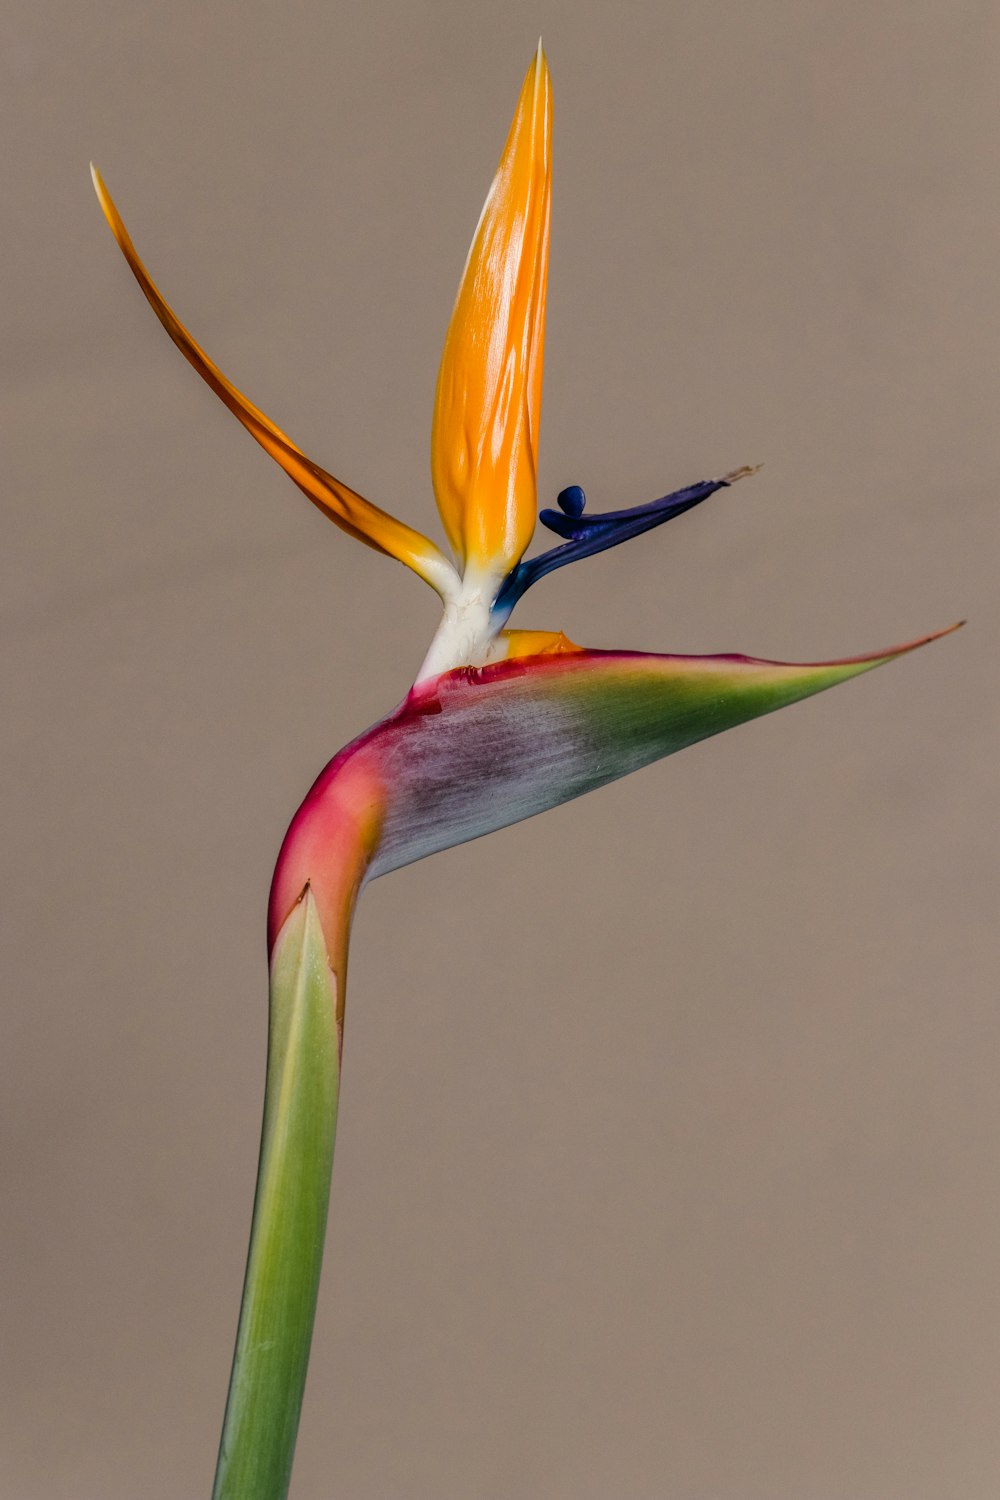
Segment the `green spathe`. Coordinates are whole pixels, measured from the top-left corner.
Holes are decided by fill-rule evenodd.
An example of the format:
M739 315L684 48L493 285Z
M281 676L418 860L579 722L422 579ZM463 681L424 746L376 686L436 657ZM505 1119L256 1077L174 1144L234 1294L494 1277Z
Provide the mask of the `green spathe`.
M567 654L511 660L479 671L457 670L415 689L400 709L355 741L322 774L292 827L278 865L278 891L288 906L314 871L295 862L295 847L310 823L326 816L325 802L350 766L366 766L383 787L384 816L369 878L552 808L702 740L856 677L922 644L927 638L869 656L817 664L783 664L734 655L697 657L580 650Z

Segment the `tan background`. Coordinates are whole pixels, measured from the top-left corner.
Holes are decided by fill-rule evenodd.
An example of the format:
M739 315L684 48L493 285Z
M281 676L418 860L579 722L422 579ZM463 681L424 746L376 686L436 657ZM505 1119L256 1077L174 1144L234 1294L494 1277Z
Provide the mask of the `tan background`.
M367 892L357 925L328 1263L294 1485L295 1500L985 1500L1000 1491L1000 1033L996 915L1000 11L985 3L414 4L78 4L44 0L9 12L4 44L4 485L6 1013L3 1054L3 1500L168 1500L208 1494L237 1307L256 1153L264 1042L263 905L284 824L323 761L403 694L436 619L428 591L325 523L242 433L169 345L134 286L92 200L85 163L95 157L164 290L223 367L322 463L435 536L426 451L436 363L457 277L537 33L544 32L556 88L556 182L541 490L582 481L595 509L634 503L743 462L767 461L763 475L654 536L545 582L518 616L593 644L817 659L882 646L969 615L968 630L890 669L683 755L581 803L393 876Z

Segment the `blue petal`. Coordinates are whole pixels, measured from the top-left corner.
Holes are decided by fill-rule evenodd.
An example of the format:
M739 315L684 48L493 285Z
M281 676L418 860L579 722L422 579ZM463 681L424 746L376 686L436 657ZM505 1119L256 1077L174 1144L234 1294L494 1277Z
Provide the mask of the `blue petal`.
M497 596L494 611L506 617L527 589L545 575L566 564L600 552L656 527L694 507L720 489L755 471L746 467L718 479L696 483L645 505L589 516L585 514L586 497L580 486L569 486L557 496L561 510L545 509L540 514L541 524L565 539L562 545L518 564L506 578Z

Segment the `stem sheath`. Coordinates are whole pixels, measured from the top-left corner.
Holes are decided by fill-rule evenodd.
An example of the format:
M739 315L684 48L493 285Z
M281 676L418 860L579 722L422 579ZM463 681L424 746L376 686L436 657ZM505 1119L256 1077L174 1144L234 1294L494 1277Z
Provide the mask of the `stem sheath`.
M339 1088L337 990L345 975L333 975L313 893L308 886L279 932L271 961L268 1054L263 1129L249 1253L231 1377L212 1500L285 1500L288 1491L316 1307L328 1207Z

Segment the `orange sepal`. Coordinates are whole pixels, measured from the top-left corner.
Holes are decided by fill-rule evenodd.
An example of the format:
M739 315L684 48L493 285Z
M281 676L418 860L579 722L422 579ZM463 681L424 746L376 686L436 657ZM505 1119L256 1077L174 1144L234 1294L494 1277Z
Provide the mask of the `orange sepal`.
M537 505L536 475L543 364L546 285L550 225L552 92L548 66L540 46L527 73L501 160L475 233L445 341L437 387L432 432L432 475L439 511L452 546L462 561L495 576L504 576L517 563L532 538Z
M432 541L363 498L307 457L292 440L230 382L188 332L165 301L139 257L117 209L96 167L90 167L99 202L116 240L143 293L175 345L238 420L316 506L348 534L408 566L443 596L451 592L458 580L451 564Z

